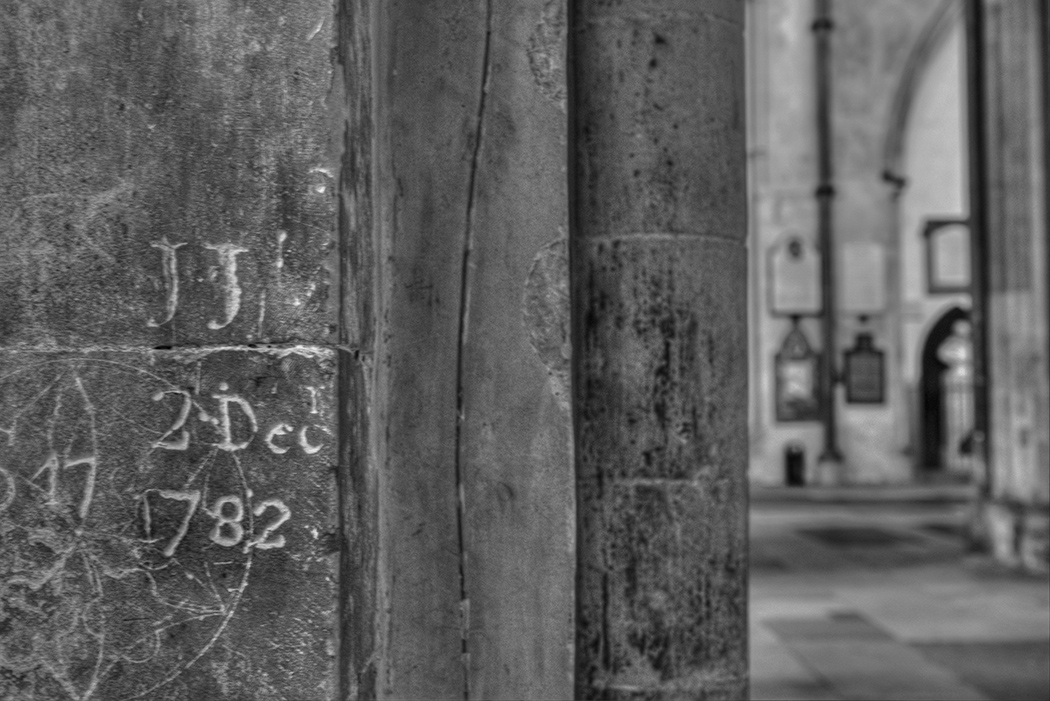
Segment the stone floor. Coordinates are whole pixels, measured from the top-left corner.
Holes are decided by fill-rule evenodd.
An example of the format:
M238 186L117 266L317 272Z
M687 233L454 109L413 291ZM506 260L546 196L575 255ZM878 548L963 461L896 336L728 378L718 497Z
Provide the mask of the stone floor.
M751 647L752 698L757 700L892 699L1043 701L1050 699L1050 586L1047 579L1005 571L984 558L967 552L960 528L967 514L963 503L799 499L795 493L783 499L768 496L753 503L751 518Z

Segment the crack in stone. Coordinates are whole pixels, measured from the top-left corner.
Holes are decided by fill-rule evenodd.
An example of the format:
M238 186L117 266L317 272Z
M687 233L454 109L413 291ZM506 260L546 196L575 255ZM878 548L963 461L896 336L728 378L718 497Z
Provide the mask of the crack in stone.
M491 46L493 13L492 0L487 0L485 11L485 34L482 58L481 83L473 142L468 184L465 232L462 255L456 377L457 409L454 454L457 500L457 525L459 560L460 594L461 651L463 666L463 699L470 699L469 602L467 587L465 536L466 508L462 460L462 429L465 416L463 384L464 374L464 351L467 334L472 277L470 273L470 256L473 245L474 232L473 227L476 211L476 191L487 98L491 76Z

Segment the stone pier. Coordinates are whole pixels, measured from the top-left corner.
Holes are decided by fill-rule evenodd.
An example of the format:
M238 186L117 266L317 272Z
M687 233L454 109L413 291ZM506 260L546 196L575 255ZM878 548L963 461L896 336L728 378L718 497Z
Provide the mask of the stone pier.
M576 373L579 550L576 697L590 699L739 699L747 697L746 302L743 3L722 0L585 2L577 2L570 32L573 178L573 302Z
M985 245L986 312L988 408L988 464L981 507L985 537L995 555L1003 562L1045 572L1050 566L1050 309L1047 210L1047 44L1048 38L1046 4L1032 0L981 0L984 100L983 106Z

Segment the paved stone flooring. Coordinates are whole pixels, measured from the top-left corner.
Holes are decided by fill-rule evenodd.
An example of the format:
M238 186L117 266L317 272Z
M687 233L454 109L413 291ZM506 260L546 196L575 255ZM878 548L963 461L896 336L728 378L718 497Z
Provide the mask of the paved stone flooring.
M965 504L875 503L837 503L766 499L753 503L751 515L751 656L752 698L756 700L893 699L1039 701L1050 700L1050 584L1046 577L1032 577L1003 570L984 557L968 553L960 529L967 513Z

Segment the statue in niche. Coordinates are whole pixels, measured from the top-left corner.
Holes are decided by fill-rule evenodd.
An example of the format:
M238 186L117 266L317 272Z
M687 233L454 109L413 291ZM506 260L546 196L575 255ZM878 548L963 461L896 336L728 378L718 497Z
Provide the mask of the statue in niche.
M941 446L943 464L949 472L965 475L973 469L974 395L973 390L973 353L972 330L970 321L961 319L953 323L951 335L937 348L937 358L948 366L941 376L942 390L943 442Z

